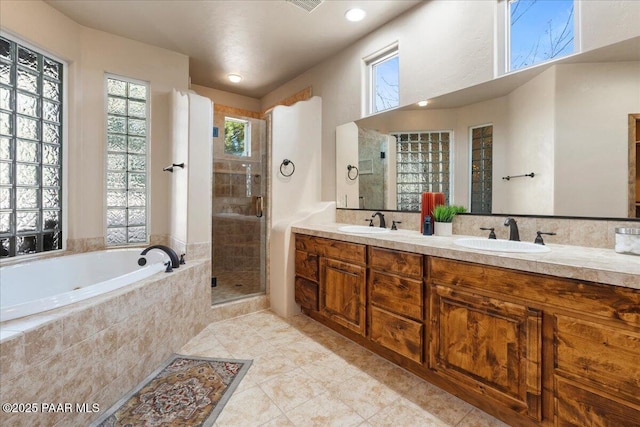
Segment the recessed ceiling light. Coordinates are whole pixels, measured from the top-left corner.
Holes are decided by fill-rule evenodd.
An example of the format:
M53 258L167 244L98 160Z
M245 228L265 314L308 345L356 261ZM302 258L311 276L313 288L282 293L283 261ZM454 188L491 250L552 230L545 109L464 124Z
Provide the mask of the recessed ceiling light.
M349 9L345 14L345 18L350 21L353 22L357 22L363 20L367 13L363 10L358 8L352 8L354 9Z
M228 79L233 83L238 83L242 80L242 76L241 76L237 74L228 74Z
M424 100L423 101L419 101L417 104L418 106L423 107L427 105L428 103L428 101Z

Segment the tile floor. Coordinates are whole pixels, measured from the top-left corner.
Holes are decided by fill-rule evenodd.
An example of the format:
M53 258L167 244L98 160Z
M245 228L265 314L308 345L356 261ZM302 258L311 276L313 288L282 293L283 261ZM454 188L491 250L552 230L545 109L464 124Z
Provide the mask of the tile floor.
M380 426L409 427L430 426L501 427L507 425L476 408L407 372L303 315L283 319L269 311L263 311L211 324L181 349L181 354L226 358L253 359L253 364L216 421L216 427L285 426Z

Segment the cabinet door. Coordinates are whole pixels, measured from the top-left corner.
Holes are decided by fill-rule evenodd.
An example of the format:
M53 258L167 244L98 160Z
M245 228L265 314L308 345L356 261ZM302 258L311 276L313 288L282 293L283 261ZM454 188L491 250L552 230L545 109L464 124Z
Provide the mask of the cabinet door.
M337 323L363 335L365 334L366 280L365 267L322 257L320 261L320 312Z
M555 319L555 361L556 415L558 425L609 426L619 425L630 426L640 426L640 333L611 327L587 320L556 314Z
M433 286L431 301L430 367L440 374L460 383L467 388L490 397L506 407L536 420L541 420L541 356L542 330L541 325L542 313L523 306L456 290L445 286Z

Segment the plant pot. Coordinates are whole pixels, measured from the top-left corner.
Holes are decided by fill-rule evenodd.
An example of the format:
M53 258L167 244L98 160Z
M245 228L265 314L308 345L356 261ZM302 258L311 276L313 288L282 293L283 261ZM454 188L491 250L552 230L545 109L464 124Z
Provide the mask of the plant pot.
M435 222L434 225L434 235L439 236L451 236L452 234L452 223L439 222Z

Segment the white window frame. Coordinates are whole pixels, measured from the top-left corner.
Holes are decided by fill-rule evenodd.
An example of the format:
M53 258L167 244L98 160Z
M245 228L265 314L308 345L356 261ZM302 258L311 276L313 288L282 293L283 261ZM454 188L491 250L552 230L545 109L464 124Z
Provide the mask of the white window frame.
M510 70L510 42L511 38L510 31L510 21L508 4L510 0L496 0L495 7L496 24L494 30L494 36L495 40L494 47L494 56L495 60L494 67L494 77L498 77L504 75L514 73L534 67L555 62L573 55L580 53L582 44L581 39L581 16L582 0L574 0L574 50L571 54L541 62L514 70Z
M363 116L372 115L391 110L400 106L400 90L398 93L398 105L387 109L375 111L375 75L374 68L375 66L395 57L399 57L399 43L395 42L363 58L364 69L363 76L363 83L364 88L363 93ZM400 75L398 75L398 82L400 87Z
M225 151L225 155L229 156L233 156L235 158L251 158L251 123L249 120L236 117L225 116L224 123L226 124L227 121L235 122L244 124L245 130L245 146L242 154L238 155L231 153ZM226 138L226 136L223 132L223 142Z
M61 112L62 116L61 123L61 140L60 144L61 154L61 208L62 244L60 249L49 251L4 258L0 258L0 263L18 260L22 261L31 258L35 258L43 256L47 254L64 252L67 248L68 230L68 195L69 191L68 170L68 137L69 133L68 128L68 99L68 73L69 75L68 61L50 52L27 41L17 34L0 28L0 36L8 39L40 54L48 57L62 64L63 72L61 98L62 107Z
M104 164L103 187L103 225L105 246L109 248L136 246L140 246L148 244L150 240L151 218L150 214L152 201L151 199L150 178L151 171L150 167L151 153L151 82L132 78L112 73L105 72L103 76L104 116ZM145 191L146 209L145 216L146 238L146 242L138 242L126 243L122 245L109 245L107 242L107 231L108 227L107 214L108 205L107 198L108 151L108 131L107 127L108 117L108 91L107 82L109 78L136 84L146 86L147 90L146 109L146 119L147 125L145 138L146 149L145 147L146 180Z

